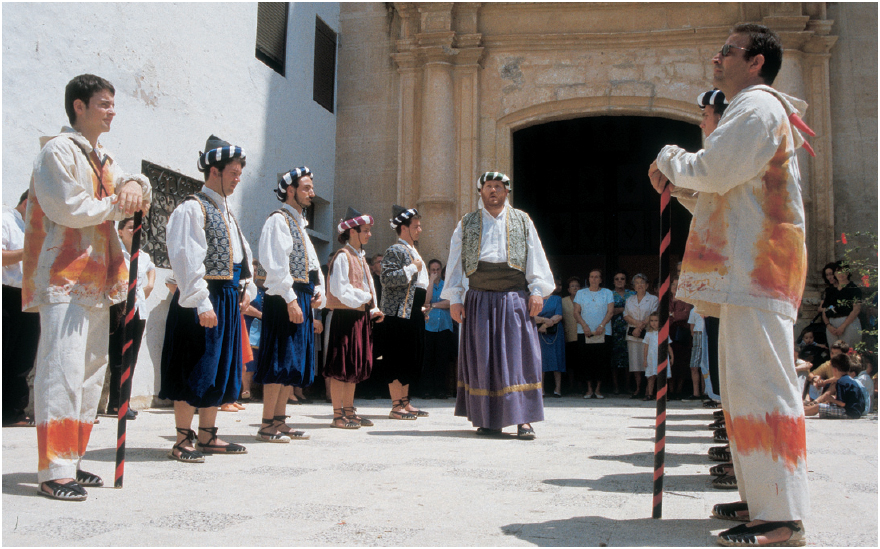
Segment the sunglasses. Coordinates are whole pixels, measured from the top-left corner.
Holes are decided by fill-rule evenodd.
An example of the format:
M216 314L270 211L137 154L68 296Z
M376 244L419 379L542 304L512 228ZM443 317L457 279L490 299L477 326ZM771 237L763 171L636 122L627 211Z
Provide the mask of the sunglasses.
M733 48L739 49L744 51L748 51L748 49L728 44L724 44L726 45L723 45L720 51L721 56L725 57L730 55L730 49Z

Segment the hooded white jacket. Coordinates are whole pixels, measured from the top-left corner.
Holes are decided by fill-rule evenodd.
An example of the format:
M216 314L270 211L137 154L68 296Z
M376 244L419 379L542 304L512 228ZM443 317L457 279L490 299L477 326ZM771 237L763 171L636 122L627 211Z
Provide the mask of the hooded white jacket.
M42 148L34 164L26 216L23 268L23 310L35 311L41 304L71 302L86 306L101 306L122 301L126 295L128 273L114 221L123 219L125 214L113 201L120 188L131 179L141 184L145 203L151 201L151 187L147 178L140 174L124 173L100 143L96 147L99 157L105 157L102 182L109 195L99 199L96 194L97 179L86 156L92 152L92 146L84 136L72 128L64 127L59 135L40 138Z
M681 200L694 213L684 256L676 297L694 305L701 315L719 316L721 304L727 303L775 312L796 319L805 282L807 265L804 214L796 150L804 143L803 137L791 124L788 116L806 111L806 103L763 85L747 87L734 96L715 130L706 140L704 150L690 154L675 145L664 146L657 158L658 168L674 185L697 192L695 201Z

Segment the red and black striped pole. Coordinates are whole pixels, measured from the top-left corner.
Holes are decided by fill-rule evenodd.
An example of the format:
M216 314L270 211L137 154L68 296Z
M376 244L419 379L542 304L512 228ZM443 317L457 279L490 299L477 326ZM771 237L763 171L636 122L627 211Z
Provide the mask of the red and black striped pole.
M668 355L670 294L669 249L671 241L671 196L670 185L667 183L661 195L660 206L661 229L660 262L659 316L660 326L658 337L658 362L656 388L656 411L653 490L652 518L662 518L662 504L665 455L666 410Z
M119 392L121 402L118 407L118 417L116 463L114 488L123 488L123 479L125 458L126 420L131 392L131 379L132 365L137 358L133 353L134 317L136 310L136 298L139 250L142 231L142 211L135 212L133 223L134 227L131 249L129 269L129 281L125 311L126 311L123 330L122 369Z

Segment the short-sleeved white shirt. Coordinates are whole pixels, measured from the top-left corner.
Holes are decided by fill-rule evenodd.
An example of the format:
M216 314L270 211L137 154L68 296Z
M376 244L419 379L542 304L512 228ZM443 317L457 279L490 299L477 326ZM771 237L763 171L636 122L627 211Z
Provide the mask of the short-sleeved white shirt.
M694 332L703 332L705 324L703 316L696 312L696 308L692 308L687 323L694 326Z

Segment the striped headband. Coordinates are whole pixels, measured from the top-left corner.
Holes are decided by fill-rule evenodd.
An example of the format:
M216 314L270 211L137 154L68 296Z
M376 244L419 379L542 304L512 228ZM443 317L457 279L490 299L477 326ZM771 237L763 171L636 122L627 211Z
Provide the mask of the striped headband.
M487 180L500 181L509 189L510 187L510 180L507 175L500 172L484 172L478 180L477 187L479 191Z
M277 188L274 191L278 200L284 202L287 196L287 188L302 177L308 176L312 178L313 174L309 168L305 166L301 166L279 176Z
M703 92L698 97L697 102L699 107L713 106L722 104L726 105L728 102L723 93L719 90L713 90L711 91Z
M198 168L200 172L206 172L212 166L218 163L223 162L236 157L246 158L245 151L240 147L230 145L214 149L201 154L198 163Z
M412 218L417 215L418 215L418 211L414 208L410 208L402 212L390 220L390 224L391 228L396 230L397 227L401 225L407 220Z
M337 228L339 234L341 234L347 230L354 228L361 225L371 225L375 222L372 217L368 215L362 215L357 217L345 220L341 220Z

